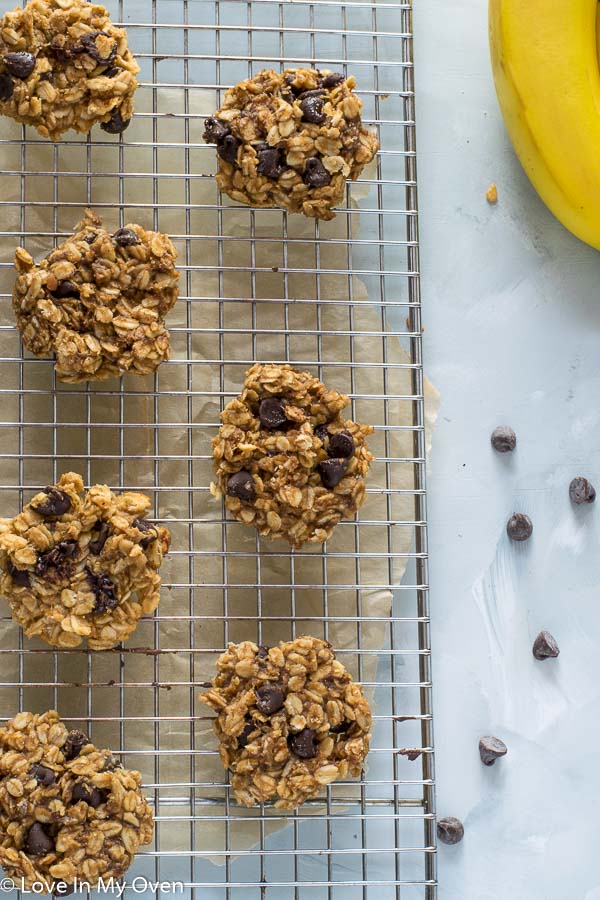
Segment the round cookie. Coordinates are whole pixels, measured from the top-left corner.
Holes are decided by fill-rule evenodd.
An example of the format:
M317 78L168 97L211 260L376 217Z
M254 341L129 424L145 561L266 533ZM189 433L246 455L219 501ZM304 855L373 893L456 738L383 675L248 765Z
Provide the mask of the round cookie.
M81 476L66 472L57 484L36 495L14 519L0 519L0 592L10 603L13 618L24 630L28 637L39 637L50 645L62 648L79 646L86 637L91 650L109 649L130 636L142 615L152 613L159 603L161 581L158 570L169 546L170 536L166 528L152 525L145 518L151 503L144 494L129 492L115 496L106 485L96 485L85 493Z
M25 347L37 356L56 355L56 374L61 381L76 383L128 374L145 375L151 373L170 355L169 334L163 320L177 300L179 275L175 267L177 253L169 238L161 233L146 231L140 226L130 224L111 235L102 225L101 219L88 210L83 221L77 225L74 234L62 243L37 265L25 248L18 248L15 259L18 274L13 291L13 307Z
M0 730L0 863L8 876L29 890L35 881L47 885L46 893L51 893L54 886L61 885L57 896L66 894L76 878L95 887L100 879L120 878L127 870L140 846L151 842L153 830L153 812L141 792L141 776L139 772L123 768L108 750L97 749L81 731L68 731L55 710L39 715L21 711Z
M343 418L342 411L349 403L348 397L326 387L316 378L305 372L298 372L288 365L256 364L247 372L241 395L227 405L221 415L222 425L213 442L213 453L217 484L210 486L214 496L224 495L226 508L241 522L255 526L261 534L274 538L283 538L297 548L304 542L324 542L341 519L353 516L362 504L365 496L365 478L373 458L364 440L374 429Z
M216 177L219 188L240 203L261 207L278 207L318 219L332 219L335 215L332 208L344 200L346 179L356 180L366 164L373 159L379 146L378 139L361 124L362 101L354 94L355 78L326 70L296 68L280 73L265 69L227 91L222 106L205 124L204 141L217 144L218 172Z
M42 136L58 141L61 134L70 129L86 133L98 122L108 134L118 134L125 130L133 114L133 95L138 83L136 77L139 67L128 47L126 31L113 25L105 7L81 0L30 0L23 8L18 7L6 13L0 23L0 113L36 128Z
M359 775L369 748L372 721L369 706L360 687L336 658L329 642L306 636L268 648L248 641L230 646L217 662L217 674L210 689L199 698L217 712L214 728L220 743L219 753L224 766L232 772L231 784L237 801L248 806L272 800L277 808L294 809L307 800L318 796L325 786L340 778Z

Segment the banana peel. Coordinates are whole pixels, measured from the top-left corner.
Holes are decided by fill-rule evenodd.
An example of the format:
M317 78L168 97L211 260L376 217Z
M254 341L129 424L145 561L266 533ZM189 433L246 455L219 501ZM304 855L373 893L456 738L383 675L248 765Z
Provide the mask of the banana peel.
M511 141L523 167L542 200L565 227L588 244L600 250L600 23L597 0L489 0L489 28L492 65L497 95Z

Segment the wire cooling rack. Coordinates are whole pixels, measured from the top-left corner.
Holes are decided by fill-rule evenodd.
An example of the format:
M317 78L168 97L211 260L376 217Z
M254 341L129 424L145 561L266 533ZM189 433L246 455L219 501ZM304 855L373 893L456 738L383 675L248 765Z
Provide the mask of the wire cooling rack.
M5 719L20 709L58 708L62 716L141 770L156 813L155 840L127 875L183 882L185 893L205 898L435 898L434 804L425 491L426 444L421 343L411 4L287 0L117 0L108 4L113 20L124 24L142 69L135 121L119 139L96 129L87 140L72 133L54 145L9 121L0 123L1 160L0 477L3 515L12 515L39 489L70 468L81 472L87 482L144 490L153 498L155 517L171 528L174 548L163 570L164 593L157 616L144 620L126 646L113 652L57 651L24 638L3 610L0 644L0 695ZM333 639L342 660L370 693L375 715L373 748L363 780L329 786L327 796L291 814L266 807L242 811L232 800L212 736L209 713L196 698L227 641L251 638L267 643L306 632ZM376 455L365 505L356 520L340 524L326 548L312 546L292 553L282 544L265 542L226 517L210 495L210 444L222 406L238 392L245 368L253 361L293 361L351 396L353 416L376 425L371 445ZM89 205L113 228L132 221L170 233L181 255L181 300L170 318L173 358L153 377L71 387L56 382L51 362L24 355L10 310L14 248L19 241L39 257L70 231ZM382 148L375 164L349 191L334 223L314 223L273 210L241 210L217 192L214 150L201 143L203 121L226 87L264 67L299 65L337 69L356 76L366 123L378 130Z

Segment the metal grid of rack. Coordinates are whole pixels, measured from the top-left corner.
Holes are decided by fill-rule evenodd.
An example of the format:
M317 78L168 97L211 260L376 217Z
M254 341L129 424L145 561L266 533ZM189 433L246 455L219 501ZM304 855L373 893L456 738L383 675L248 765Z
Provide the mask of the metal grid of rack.
M96 129L87 140L70 133L62 144L51 144L11 122L1 122L0 393L0 487L4 515L12 514L39 489L70 468L80 471L87 482L143 490L153 497L155 518L168 524L174 537L160 607L123 648L111 652L59 651L26 640L2 610L0 689L4 719L20 708L38 711L51 707L141 771L156 814L155 845L138 857L131 875L184 882L185 892L208 898L435 898L434 809L425 488L426 441L421 343L411 3L254 0L115 0L106 4L114 19L128 28L131 46L142 66L136 118L118 139ZM209 714L196 698L227 641L251 638L266 643L304 633L330 637L339 645L340 657L371 695L375 716L373 748L363 780L331 785L325 798L292 813L266 807L243 811L232 801L211 735ZM372 446L377 456L366 502L356 520L340 524L328 545L295 551L261 540L225 516L210 495L210 444L222 406L239 390L245 368L253 361L293 361L351 396L353 416L376 425ZM153 377L75 386L57 383L50 361L24 356L10 309L13 251L19 241L39 256L68 232L90 205L115 228L131 220L170 233L181 255L181 300L170 318L173 358ZM202 123L226 87L266 66L282 66L319 65L356 75L366 123L378 129L381 147L376 166L348 188L346 203L333 223L305 222L276 210L242 210L218 193L214 180L214 150L202 144Z

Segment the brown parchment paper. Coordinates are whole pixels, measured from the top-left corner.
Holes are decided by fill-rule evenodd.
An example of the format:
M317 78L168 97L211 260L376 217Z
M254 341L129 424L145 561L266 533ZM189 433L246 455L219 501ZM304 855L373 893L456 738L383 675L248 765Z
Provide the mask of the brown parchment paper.
M62 715L86 726L97 744L122 751L124 763L141 769L158 814L170 817L161 828L161 851L200 849L220 863L226 840L231 851L251 847L259 838L259 820L239 809L228 826L222 818L230 809L208 710L196 701L203 682L212 676L216 657L228 640L258 639L267 644L305 632L329 637L349 671L369 684L376 680L378 651L389 643L392 588L404 574L414 534L414 521L413 470L413 442L410 358L390 326L403 329L404 309L395 309L396 320L381 315L379 277L362 274L382 265L377 244L352 247L345 242L359 234L359 215L339 215L332 223L321 223L316 244L314 223L297 216L285 219L280 211L218 210L213 149L201 145L202 115L213 111L216 97L209 91L190 91L187 108L182 91L158 90L154 119L151 93L140 90L137 103L139 114L126 133L124 146L96 131L90 144L75 140L55 146L30 138L22 159L19 146L5 145L5 166L16 174L0 178L5 231L24 232L26 248L39 257L51 247L54 233L69 233L87 204L94 207L110 228L133 221L169 232L180 252L181 299L169 318L173 360L154 377L76 386L57 384L50 361L22 360L9 297L14 277L11 263L18 238L2 238L0 343L1 413L0 475L4 515L14 514L36 490L70 468L81 472L87 482L144 490L154 499L154 514L172 528L172 551L162 570L164 586L157 617L143 622L121 653L54 652L37 641L27 641L7 617L0 632L1 714L10 717L19 707L40 711L56 705ZM258 540L253 530L223 520L222 506L210 496L210 446L223 404L238 392L250 361L287 360L316 371L328 385L354 395L353 416L378 428L370 444L376 457L359 521L338 526L325 554L312 545L292 555L286 543ZM429 448L439 400L435 388L425 380L426 434ZM398 616L417 616L414 591L399 595ZM359 183L350 189L353 203L366 195L370 207L377 205L373 189ZM2 137L18 138L21 130L12 122L0 123ZM387 297L405 297L406 280L396 279ZM191 816L203 818L191 847ZM343 798L356 796L349 787L332 787ZM407 697L407 712L418 712L418 699ZM284 825L278 818L266 830ZM140 145L155 140L155 149Z

